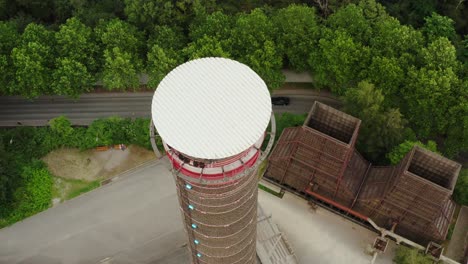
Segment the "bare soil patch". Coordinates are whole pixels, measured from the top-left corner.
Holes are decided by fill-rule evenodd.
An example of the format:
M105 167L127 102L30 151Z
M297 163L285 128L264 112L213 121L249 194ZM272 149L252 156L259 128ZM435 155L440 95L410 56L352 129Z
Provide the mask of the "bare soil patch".
M125 150L112 149L105 151L101 151L91 150L81 151L77 149L65 148L54 150L44 157L43 160L48 166L51 173L56 176L67 179L91 181L100 180L108 178L123 172L145 162L155 158L153 152L140 147L131 145Z

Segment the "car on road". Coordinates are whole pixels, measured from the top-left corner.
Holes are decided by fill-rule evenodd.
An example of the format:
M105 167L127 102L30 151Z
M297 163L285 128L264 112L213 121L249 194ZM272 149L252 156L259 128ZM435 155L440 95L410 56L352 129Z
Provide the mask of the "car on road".
M275 105L289 105L290 99L287 97L272 97L271 100L272 100L272 104Z

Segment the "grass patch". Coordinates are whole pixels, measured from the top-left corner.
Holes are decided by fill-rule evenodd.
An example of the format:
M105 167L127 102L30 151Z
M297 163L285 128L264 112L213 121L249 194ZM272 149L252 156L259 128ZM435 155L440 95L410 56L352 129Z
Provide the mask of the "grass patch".
M260 181L266 169L268 164L268 159L265 159L259 166L258 170L258 174L257 174Z
M277 192L271 189L266 186L265 186L260 183L258 184L258 188L277 197L280 198L282 198L284 195L284 191Z
M54 198L60 199L60 202L71 199L78 196L83 193L88 192L100 186L100 181L97 180L89 182L87 181L75 179L67 179L59 177L54 177L54 186L52 192Z

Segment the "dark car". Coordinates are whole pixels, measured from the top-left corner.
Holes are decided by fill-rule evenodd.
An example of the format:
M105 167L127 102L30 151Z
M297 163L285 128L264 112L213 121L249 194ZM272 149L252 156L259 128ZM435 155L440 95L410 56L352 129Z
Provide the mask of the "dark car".
M272 97L271 100L272 100L272 104L275 105L289 105L290 99L287 97Z

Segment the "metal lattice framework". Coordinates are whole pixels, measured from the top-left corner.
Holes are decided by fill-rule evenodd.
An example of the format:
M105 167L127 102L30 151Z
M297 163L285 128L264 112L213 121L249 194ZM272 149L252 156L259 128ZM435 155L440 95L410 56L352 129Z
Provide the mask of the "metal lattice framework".
M224 58L209 57L189 61L178 66L163 78L154 94L151 107L152 124L150 128L152 144L158 157L159 152L155 143L156 137L153 133L158 133L162 141L165 152L171 163L179 200L180 209L189 241L192 263L223 264L249 264L257 262L256 251L257 197L257 170L260 163L265 159L272 147L274 141L275 121L272 111L271 97L265 82L251 69L246 65L233 60ZM271 132L267 132L270 122Z
M266 141L262 138L252 147L236 156L220 160L203 160L186 156L164 143L165 151L171 161L173 174L176 184L180 207L185 227L189 240L189 249L191 253L193 263L231 264L244 263L257 263L256 250L257 207L258 165L266 159L273 145L276 127L274 115L271 114L271 130L265 134L270 137ZM151 139L155 139L156 130L151 128ZM234 166L237 162L242 164L240 168Z
M360 214L363 219L370 217L378 224L387 228L395 227L395 232L413 240L424 243L431 241L439 242L445 238L454 209L454 202L450 199L461 165L417 146L397 165L385 167L373 166L358 153L354 147L359 130L360 120L316 101L303 126L285 129L270 157L266 177L304 194L311 195L318 199L330 201L347 210L352 210Z

